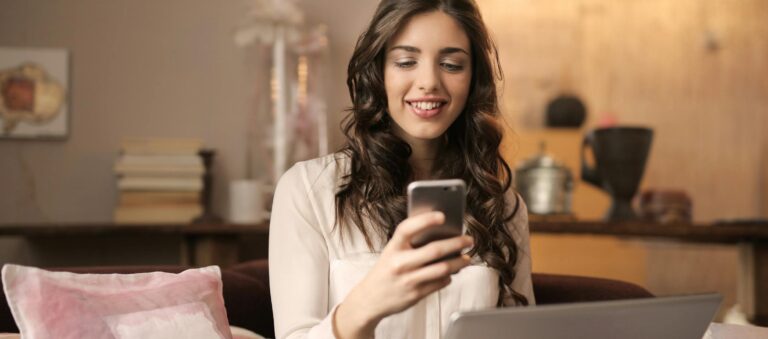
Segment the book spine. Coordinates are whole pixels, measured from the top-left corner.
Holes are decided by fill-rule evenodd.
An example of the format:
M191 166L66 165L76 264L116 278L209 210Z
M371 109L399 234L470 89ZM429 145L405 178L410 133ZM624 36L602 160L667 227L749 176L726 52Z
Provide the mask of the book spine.
M198 177L204 175L204 169L202 166L172 165L135 165L118 163L114 167L114 171L117 175L121 175L125 176L129 175L134 176L161 177Z
M118 180L118 189L127 191L138 190L180 191L193 191L195 192L202 191L203 183L202 178L166 178L144 177L123 177Z
M201 196L200 192L169 191L165 192L151 191L144 192L140 191L121 191L119 195L119 206L138 206L161 205L194 205L200 203Z
M124 154L147 155L162 155L166 154L187 155L195 155L201 150L203 145L202 140L196 139L172 138L129 138L122 141L121 145L121 149Z
M128 165L174 165L203 167L202 157L195 155L129 155L124 154L117 159L117 164Z
M166 207L133 207L119 206L114 213L114 221L117 223L133 223L137 224L160 223L188 223L198 216L202 213L202 206Z

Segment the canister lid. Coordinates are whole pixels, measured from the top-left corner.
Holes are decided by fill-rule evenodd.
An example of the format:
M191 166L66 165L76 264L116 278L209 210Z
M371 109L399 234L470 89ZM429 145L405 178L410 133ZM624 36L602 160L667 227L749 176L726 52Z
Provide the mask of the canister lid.
M541 141L540 145L540 149L539 153L534 156L523 161L517 167L517 171L524 171L532 169L541 168L552 168L561 169L569 172L568 168L564 165L553 158L553 157L546 153L546 142Z

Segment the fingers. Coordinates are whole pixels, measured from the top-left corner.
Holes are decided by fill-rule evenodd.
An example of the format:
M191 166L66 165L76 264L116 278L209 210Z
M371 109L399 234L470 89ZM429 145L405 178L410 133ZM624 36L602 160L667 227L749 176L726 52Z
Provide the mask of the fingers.
M448 276L443 278L431 281L424 283L418 287L415 294L414 301L419 300L430 294L443 288L449 285L452 277Z
M426 282L443 279L457 272L470 264L470 258L466 255L461 255L459 257L435 263L413 271L403 277L405 284L409 286L415 286L424 284Z
M429 263L455 253L460 253L463 249L473 246L473 238L469 236L460 236L442 240L434 241L417 249L411 251L401 257L401 262L399 266L400 272L403 273L423 266Z
M407 299L410 304L414 304L428 295L449 285L451 281L451 276L425 282L415 287L410 289L408 293L405 295L406 301Z
M441 212L429 212L410 217L401 222L397 227L390 242L393 245L402 248L411 248L410 242L412 237L422 231L431 227L443 224L445 220L445 215Z

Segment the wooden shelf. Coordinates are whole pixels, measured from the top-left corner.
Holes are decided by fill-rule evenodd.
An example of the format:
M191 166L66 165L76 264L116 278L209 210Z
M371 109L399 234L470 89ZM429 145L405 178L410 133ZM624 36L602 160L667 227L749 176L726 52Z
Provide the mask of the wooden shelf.
M530 226L531 233L579 234L646 237L653 238L671 238L684 241L724 243L755 242L768 242L768 222L756 223L708 224L660 224L644 222L615 222L593 221L539 221L531 220Z
M631 236L657 238L673 238L677 240L703 242L730 243L768 241L768 223L698 224L659 224L644 222L617 222L560 220L534 220L530 222L531 233L572 234L582 234L620 236ZM0 224L0 236L23 236L116 235L176 234L188 236L201 235L233 235L268 234L269 222L265 221L258 224L233 224L229 223L213 224L159 224L155 225L145 224L77 223L31 224Z
M232 224L228 223L216 224L122 224L100 223L62 223L40 224L0 224L0 236L69 236L108 235L141 235L158 234L191 236L198 235L235 235L258 234L267 234L269 226L268 221L257 224Z

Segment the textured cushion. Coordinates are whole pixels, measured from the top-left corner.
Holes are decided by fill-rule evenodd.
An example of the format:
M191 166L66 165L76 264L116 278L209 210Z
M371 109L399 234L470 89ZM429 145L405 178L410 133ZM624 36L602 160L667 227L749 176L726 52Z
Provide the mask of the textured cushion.
M627 282L617 280L591 277L537 273L532 275L533 285L537 304L545 304L568 303L624 299L645 298L654 297L651 293L645 289L637 285Z
M67 272L52 272L36 268L14 265L4 265L2 273L4 290L14 317L22 335L30 339L53 338L114 338L123 339L184 337L189 338L231 338L222 293L221 273L216 266L187 270L178 274L160 272L129 274L79 274Z

